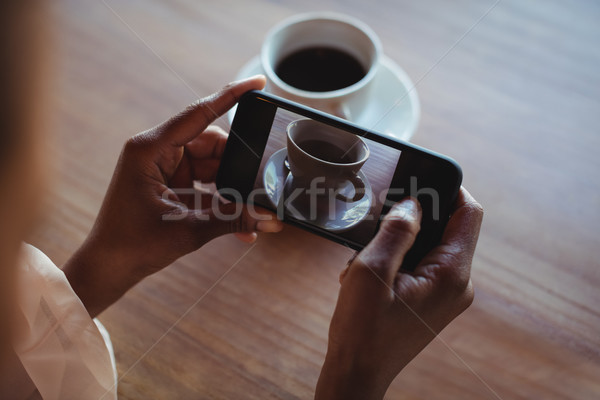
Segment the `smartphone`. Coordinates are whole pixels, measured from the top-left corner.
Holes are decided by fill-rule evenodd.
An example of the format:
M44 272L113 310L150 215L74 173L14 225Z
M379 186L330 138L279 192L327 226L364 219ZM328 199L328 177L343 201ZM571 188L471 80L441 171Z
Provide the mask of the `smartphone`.
M423 210L421 229L414 244L406 256L402 268L412 270L427 253L438 244L448 221L462 181L462 170L456 162L447 157L409 143L356 125L347 121L261 91L250 91L240 98L216 178L217 189L222 196L231 201L239 201L273 211L284 221L356 250L364 248L377 232L384 216L395 203L408 196L416 197Z

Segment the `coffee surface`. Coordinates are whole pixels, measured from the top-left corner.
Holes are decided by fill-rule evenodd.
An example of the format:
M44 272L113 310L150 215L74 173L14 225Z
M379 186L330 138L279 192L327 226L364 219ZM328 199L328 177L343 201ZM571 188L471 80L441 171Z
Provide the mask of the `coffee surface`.
M335 163L351 163L357 161L352 159L351 152L347 152L346 150L342 149L331 143L320 140L307 140L297 144L299 145L297 146L314 157L324 161Z
M292 53L281 60L275 69L276 74L286 83L301 90L320 92L337 90L350 86L359 81L366 75L366 71L359 61L348 53L332 47L309 47Z

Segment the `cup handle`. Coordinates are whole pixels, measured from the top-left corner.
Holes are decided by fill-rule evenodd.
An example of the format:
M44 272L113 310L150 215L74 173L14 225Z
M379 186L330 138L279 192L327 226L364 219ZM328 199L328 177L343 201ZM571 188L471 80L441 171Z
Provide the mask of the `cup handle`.
M365 195L366 190L366 186L364 182L360 176L355 175L347 179L354 185L354 195L351 197L345 195L341 193L336 193L336 199L346 202L355 202L361 200Z

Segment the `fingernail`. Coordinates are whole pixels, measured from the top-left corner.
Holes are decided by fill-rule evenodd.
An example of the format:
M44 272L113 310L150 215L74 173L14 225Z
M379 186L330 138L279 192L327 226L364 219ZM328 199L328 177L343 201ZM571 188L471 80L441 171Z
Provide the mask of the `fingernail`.
M280 232L283 226L281 222L275 219L272 220L266 220L258 221L256 225L256 229L261 232Z
M418 202L413 197L408 197L400 202L395 204L387 215L391 218L405 219L412 220L417 220L420 210L420 206Z

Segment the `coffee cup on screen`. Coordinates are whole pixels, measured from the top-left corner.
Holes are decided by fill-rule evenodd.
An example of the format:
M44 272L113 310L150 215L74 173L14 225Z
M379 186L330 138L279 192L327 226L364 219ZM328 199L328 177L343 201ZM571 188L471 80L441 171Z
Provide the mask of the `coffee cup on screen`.
M365 194L365 185L358 173L369 157L370 153L368 146L360 137L343 130L308 119L293 120L286 128L288 161L290 171L295 181L297 181L296 186L305 187L314 186L315 179L319 179L323 188L332 191L337 199L346 202L360 201ZM352 187L352 195L347 195L343 189L348 186Z
M334 13L308 13L294 16L284 20L272 28L267 35L261 49L261 66L267 78L267 91L314 108L348 119L360 113L368 100L370 90L377 71L382 53L380 39L366 24L352 17Z

